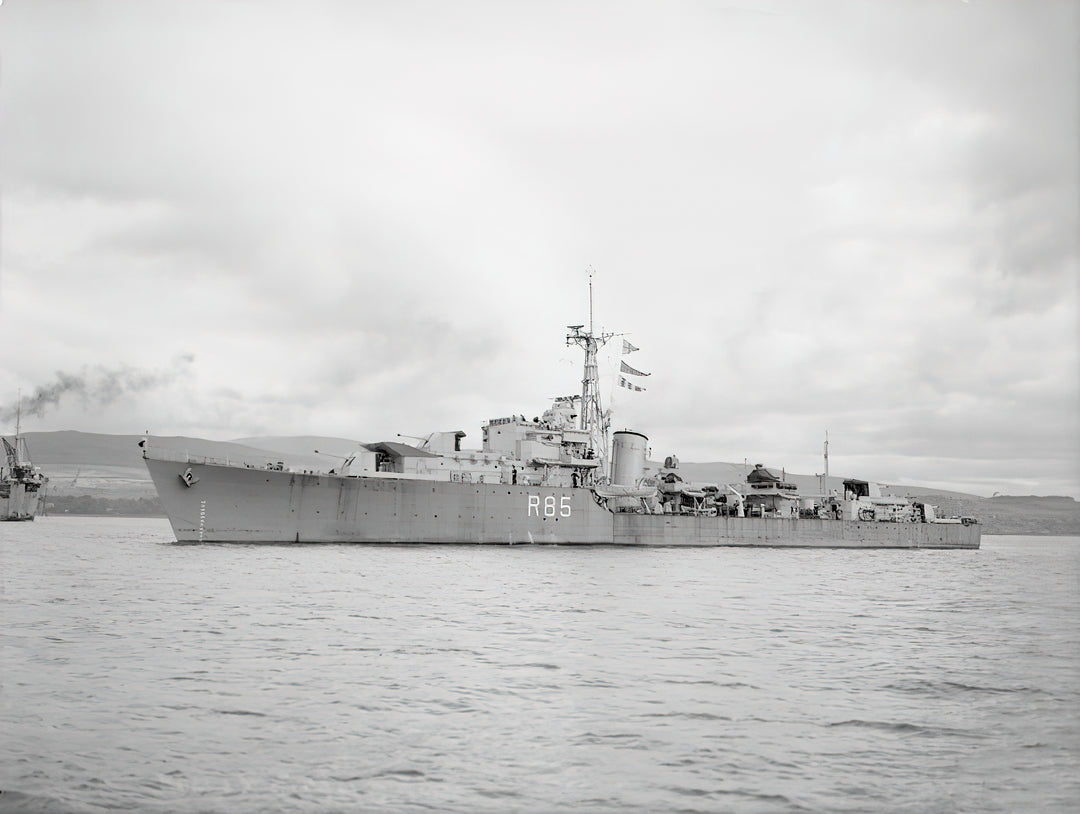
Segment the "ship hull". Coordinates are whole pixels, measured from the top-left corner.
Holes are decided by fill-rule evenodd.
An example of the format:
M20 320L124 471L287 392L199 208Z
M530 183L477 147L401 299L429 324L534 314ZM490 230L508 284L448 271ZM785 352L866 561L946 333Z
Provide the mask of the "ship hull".
M979 548L981 530L977 524L859 522L838 520L612 513L597 503L590 489L439 481L379 476L353 477L315 473L309 474L188 461L158 460L147 456L146 463L178 542L356 543L405 544L566 544L640 546L758 546L844 548Z
M0 494L0 521L32 521L40 512L42 504L42 495L39 489L27 489L25 485L20 483L3 484L5 494Z

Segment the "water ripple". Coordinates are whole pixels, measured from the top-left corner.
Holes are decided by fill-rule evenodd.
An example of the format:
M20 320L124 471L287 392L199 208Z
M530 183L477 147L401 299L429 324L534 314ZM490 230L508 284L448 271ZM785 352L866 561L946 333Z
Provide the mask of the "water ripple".
M580 812L1027 811L1070 812L1080 807L1080 595L1080 541L990 537L979 552L618 549L557 547L171 546L168 526L158 521L45 518L0 537L3 685L0 709L0 812L324 812Z

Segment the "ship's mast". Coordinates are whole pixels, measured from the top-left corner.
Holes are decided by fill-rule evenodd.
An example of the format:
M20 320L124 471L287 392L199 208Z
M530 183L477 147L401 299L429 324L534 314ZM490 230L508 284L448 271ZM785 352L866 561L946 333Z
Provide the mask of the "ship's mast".
M607 466L607 425L601 404L597 358L598 350L615 334L602 332L597 334L594 329L593 312L592 269L589 273L589 330L584 332L582 324L568 326L570 332L567 336L567 345L575 344L585 349L585 359L582 385L581 408L579 418L579 428L590 433L594 451L599 458L605 471Z
M824 484L823 493L826 497L829 493L829 478L828 433L828 429L825 430L824 453L824 476L825 480Z

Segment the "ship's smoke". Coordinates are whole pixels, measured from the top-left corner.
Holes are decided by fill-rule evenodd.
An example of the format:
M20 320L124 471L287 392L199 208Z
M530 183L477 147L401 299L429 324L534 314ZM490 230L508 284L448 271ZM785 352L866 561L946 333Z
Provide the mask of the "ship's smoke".
M176 369L163 371L145 370L126 366L116 369L108 369L101 367L86 369L80 374L58 371L53 382L38 386L30 396L23 396L21 402L21 412L23 416L43 417L51 408L56 407L65 396L72 395L78 396L86 404L107 405L127 395L145 391L164 385L176 378L180 366L194 361L192 356L183 356L178 360ZM15 402L0 409L0 423L6 424L14 421L19 410L19 403Z

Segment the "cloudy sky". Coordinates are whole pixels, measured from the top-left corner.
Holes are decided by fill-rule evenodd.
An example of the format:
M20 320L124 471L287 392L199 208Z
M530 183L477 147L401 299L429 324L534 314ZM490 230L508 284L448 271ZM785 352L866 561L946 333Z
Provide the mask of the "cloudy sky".
M542 411L551 397L580 390L580 352L565 345L566 324L588 322L587 269L594 270L596 327L623 333L641 349L626 360L650 374L640 394L612 387L616 354L604 358L604 395L615 422L650 435L654 457L759 462L805 474L820 472L823 434L829 430L832 473L975 492L1080 495L1080 321L1077 1L1049 0L526 2L198 2L2 0L0 21L0 418L10 433L18 390L24 398L23 429L196 435L210 439L306 434L374 440L463 428L474 446L488 417Z

